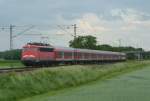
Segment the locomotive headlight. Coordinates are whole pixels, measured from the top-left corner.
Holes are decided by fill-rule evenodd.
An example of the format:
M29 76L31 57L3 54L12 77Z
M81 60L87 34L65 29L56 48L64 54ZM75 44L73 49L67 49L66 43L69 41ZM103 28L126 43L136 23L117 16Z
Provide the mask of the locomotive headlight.
M35 60L37 58L33 55L25 55L21 58L24 60Z

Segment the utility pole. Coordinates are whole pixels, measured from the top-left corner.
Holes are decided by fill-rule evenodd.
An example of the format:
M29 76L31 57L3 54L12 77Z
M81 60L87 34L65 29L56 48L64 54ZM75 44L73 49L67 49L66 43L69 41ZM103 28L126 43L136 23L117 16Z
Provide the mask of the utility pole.
M77 25L75 24L73 25L74 29L74 41L76 39L77 33Z
M19 36L20 35L21 35L26 32L33 28L35 26L32 26L20 32L15 35L13 35L13 31L14 27L18 27L19 26L11 25L10 25L8 29L9 29L10 37L10 50L14 49L13 48L13 39Z
M9 29L10 31L10 50L14 49L13 48L13 29L15 26L14 25L10 25Z
M74 41L75 41L77 34L77 25L75 24L71 26L75 27L74 28ZM74 57L75 65L77 63L76 60L77 53L76 52L76 48L74 48Z
M119 46L120 48L122 44L122 40L120 39L118 40L119 44Z
M12 25L9 25L11 26L2 26L0 29L4 30L7 29L9 30L9 35L10 33L9 38L9 49L12 50L13 48L13 28L16 26Z

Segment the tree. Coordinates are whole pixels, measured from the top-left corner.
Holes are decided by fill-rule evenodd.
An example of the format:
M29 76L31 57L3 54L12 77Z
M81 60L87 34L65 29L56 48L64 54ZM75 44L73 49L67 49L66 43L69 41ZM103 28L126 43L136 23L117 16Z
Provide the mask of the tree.
M113 49L113 47L109 45L105 44L103 45L97 45L96 49L99 50L106 50L104 51L108 50L106 51L112 51Z
M78 48L89 49L96 49L97 44L96 46L97 42L96 37L89 35L87 36L80 36L69 42L71 44L69 46L74 48Z

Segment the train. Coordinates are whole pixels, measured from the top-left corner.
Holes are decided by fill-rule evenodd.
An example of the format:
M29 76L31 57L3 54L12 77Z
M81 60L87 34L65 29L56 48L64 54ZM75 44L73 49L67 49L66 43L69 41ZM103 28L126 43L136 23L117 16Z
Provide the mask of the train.
M126 54L124 53L119 52L103 51L87 49L71 48L61 47L53 46L49 44L39 43L27 43L27 44L23 46L21 58L22 63L26 66L47 66L59 64L80 64L97 63L111 62L115 62L124 61L126 60Z

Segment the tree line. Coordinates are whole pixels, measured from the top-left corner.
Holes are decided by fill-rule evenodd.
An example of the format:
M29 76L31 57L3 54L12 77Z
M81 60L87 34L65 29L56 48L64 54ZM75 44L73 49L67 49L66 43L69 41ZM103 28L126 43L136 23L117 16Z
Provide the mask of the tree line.
M14 49L16 50L6 51L0 52L0 59L3 60L20 60L21 58L21 49Z
M144 49L140 48L135 48L130 46L126 46L114 47L110 45L106 44L99 45L97 42L96 37L89 35L87 36L80 36L76 38L75 39L70 41L69 43L70 45L68 46L75 48L87 49L100 50L108 51L121 52L136 51L144 51Z

